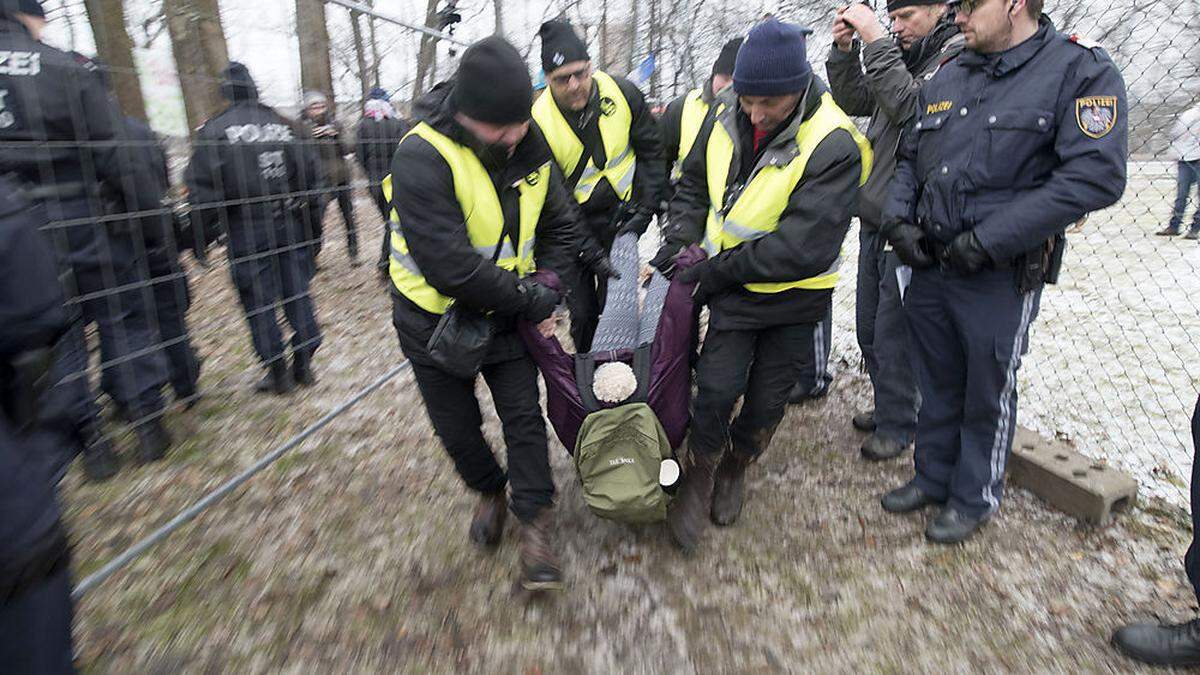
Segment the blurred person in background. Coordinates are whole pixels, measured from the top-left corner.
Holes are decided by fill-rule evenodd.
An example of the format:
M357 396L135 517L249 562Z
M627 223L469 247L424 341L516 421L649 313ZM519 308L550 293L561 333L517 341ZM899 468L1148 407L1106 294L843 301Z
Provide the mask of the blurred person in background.
M946 61L962 50L963 38L943 0L891 0L886 4L892 33L884 29L872 8L859 2L839 9L833 24L833 41L826 64L833 98L849 115L870 117L866 134L876 152L876 161L859 202L860 231L856 303L857 338L873 388L874 408L855 415L851 423L858 429L871 432L861 447L861 455L872 462L895 458L911 447L916 433L919 392L911 362L910 341L896 272L901 263L879 232L887 190L896 167L896 152L902 132L917 112L917 99L920 89Z
M326 185L335 197L346 228L348 253L352 265L358 266L358 241L353 209L353 191L350 185L350 172L346 155L352 152L352 146L345 136L326 95L318 91L306 91L303 98L304 107L301 114L301 119L307 129L320 161ZM323 244L323 213L312 221L316 241L314 255L314 262Z
M193 142L193 154L184 175L194 218L199 220L202 231L209 229L205 223L216 219L225 224L231 273L250 331L254 350L267 371L256 387L256 391L284 395L296 384L307 386L316 382L311 359L323 341L310 288L315 265L305 229L305 217L323 212L322 176L315 150L294 123L260 102L258 88L245 65L232 61L224 72L220 92L231 104L197 130ZM293 332L291 340L291 366L286 362L283 339L277 317L280 306Z
M1177 162L1177 191L1170 221L1164 229L1155 233L1159 236L1175 236L1179 234L1185 214L1194 186L1200 193L1200 105L1193 105L1179 115L1172 127L1170 149ZM1192 221L1185 238L1191 240L1200 239L1200 205L1194 212Z
M356 155L366 174L369 182L369 193L383 220L383 235L377 267L381 276L387 280L390 249L389 206L384 196L381 183L388 174L392 157L400 141L413 125L398 113L389 101L386 92L377 86L369 94L363 108L363 118L359 121L356 132L357 151Z

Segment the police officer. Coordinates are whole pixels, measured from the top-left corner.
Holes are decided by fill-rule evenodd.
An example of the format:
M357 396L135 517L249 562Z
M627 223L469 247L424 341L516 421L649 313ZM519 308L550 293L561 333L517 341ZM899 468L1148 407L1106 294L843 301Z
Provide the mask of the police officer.
M23 190L7 176L0 179L0 663L5 673L34 674L74 673L71 631L72 614L67 536L60 519L49 457L79 453L72 411L48 406L45 389L53 378L51 367L55 342L65 331L68 321L53 252L38 229L46 225L44 206L34 207L22 197Z
M944 61L962 50L962 37L943 0L889 0L890 36L869 6L858 2L840 9L833 23L834 40L826 65L834 100L850 115L871 117L866 134L874 148L881 150L860 199L859 256L856 301L857 338L874 391L874 409L855 416L854 426L873 432L861 446L861 455L868 460L879 461L897 457L911 445L915 436L919 394L911 364L908 331L903 312L896 272L900 264L879 233L882 211L896 162L895 153L885 151L898 146L901 133L915 114L919 89Z
M185 176L194 217L203 220L218 218L226 224L231 273L249 325L254 350L268 371L255 389L280 395L289 392L295 383L307 386L316 382L310 363L322 339L309 286L313 272L311 245L304 233L306 213L321 213L320 189L323 183L314 151L300 140L303 136L293 123L259 102L257 87L245 65L232 61L225 71L220 90L231 106L205 123L195 135L193 155ZM292 368L287 367L277 313L279 305L294 333L291 340Z
M548 456L548 443L539 400L536 368L514 329L517 319L541 324L542 331L551 330L559 294L529 277L536 267L566 274L577 262L581 236L577 213L544 139L530 123L532 87L524 61L517 50L500 37L487 37L465 50L453 82L440 84L417 104L417 125L398 146L385 187L394 208L392 246L393 322L433 426L466 486L480 496L469 530L472 542L490 548L500 541L506 510L505 485L511 485L511 509L521 524L520 562L522 584L529 590L560 588L562 584L561 566L554 548L553 485ZM501 469L483 436L474 377L464 378L432 358L426 346L450 305L490 313L494 335L481 369L503 427L508 470Z
M732 84L732 78L737 52L744 39L740 37L729 40L724 44L713 66L711 75L702 86L688 92L669 103L659 125L663 135L664 157L671 183L677 183L682 175L682 163L692 148L702 124L716 96Z
M914 480L882 497L883 508L892 513L912 512L935 503L942 509L928 524L925 537L935 543L956 543L968 538L999 509L1006 465L1016 422L1016 375L1044 284L1055 279L1066 227L1090 212L1116 203L1125 189L1127 147L1125 86L1109 55L1095 45L1061 35L1041 12L1042 0L966 0L951 4L965 39L965 51L944 65L919 93L916 121L906 133L884 214L884 233L901 260L914 270L904 300L910 326L922 403L917 426Z
M721 526L734 523L742 510L745 469L766 450L785 409L788 393L798 379L800 355L811 350L837 280L840 251L862 183L870 171L871 151L867 142L833 100L806 60L806 29L772 19L755 26L738 52L731 89L718 95L684 164L680 185L671 205L667 242L656 258L665 274L672 271L671 257L687 244L702 243L710 258L680 274L700 283L695 296L710 306L710 320L696 375L698 389L689 438L690 464L667 517L674 541L687 551L697 546L706 518ZM735 404L744 396L739 416L729 423Z
M661 135L655 119L638 88L625 79L593 70L586 46L566 21L549 21L540 27L542 65L550 94L541 96L533 106L533 117L551 147L556 160L582 210L588 232L607 254L617 233L629 231L643 234L659 209L666 187ZM568 302L572 316L571 334L577 352L588 352L597 325L608 278L615 274L605 257L593 256L599 269L583 270L577 282L573 283Z
M363 117L356 130L357 158L364 170L370 183L368 190L384 222L382 246L377 266L382 276L387 280L390 255L390 230L387 226L390 208L383 195L382 180L388 175L391 160L397 145L412 125L399 115L387 98L387 94L382 88L375 88L369 94L368 99L364 104Z
M1133 624L1122 627L1113 634L1112 643L1120 651L1130 657L1142 662L1160 666L1191 667L1200 666L1200 618L1195 618L1190 621L1178 624ZM1196 597L1200 602L1200 399L1199 397L1190 420L1194 450L1190 494L1193 539L1184 559L1185 570Z
M115 142L120 113L106 88L69 55L37 41L45 21L40 5L32 0L24 0L16 13L8 11L0 21L0 48L9 55L0 73L0 91L4 91L0 122L0 172L14 175L30 198L46 206L54 242L70 274L68 294L78 299L85 320L97 323L105 369L109 370L115 402L135 422L141 462L161 459L171 442L162 422L163 404L161 389L167 376L141 291L146 282L137 265L137 247L127 219L105 217L103 202L127 191L139 194L139 203L152 204L156 196L126 171ZM64 358L73 382L82 379L87 362L81 323L73 327ZM95 429L94 403L89 393L76 396L78 426Z

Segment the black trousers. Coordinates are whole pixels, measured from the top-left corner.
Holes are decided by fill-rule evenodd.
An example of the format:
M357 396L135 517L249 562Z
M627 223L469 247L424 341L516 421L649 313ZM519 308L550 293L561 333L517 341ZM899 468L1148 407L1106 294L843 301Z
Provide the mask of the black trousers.
M1191 495L1191 509L1193 529L1193 540L1185 556L1185 567L1188 577L1192 584L1196 597L1200 602L1200 540L1200 496L1200 399L1199 397L1191 419L1194 454L1192 472Z
M698 388L689 440L690 451L706 454L721 453L731 442L731 450L742 457L753 458L765 451L785 411L789 394L800 375L800 354L813 352L818 324L805 323L750 330L723 331L709 328L702 349L696 375ZM738 400L745 397L737 419L730 423L732 412Z
M74 673L71 625L73 612L70 596L70 572L64 568L53 576L25 591L0 606L0 670L15 675L53 675Z
M383 221L383 228L380 255L377 265L379 269L388 269L390 262L390 206L385 198L381 184L373 180L368 191Z
M352 199L352 188L348 183L335 186L332 191L336 198L338 209L341 213L346 228L348 249L352 257L357 255L358 246L357 233L354 217ZM317 240L316 251L319 252L323 244L323 217L316 219L314 226L317 231L313 234Z
M475 390L475 380L452 376L431 363L424 343L413 335L424 333L403 325L400 312L394 308L393 315L402 351L412 364L413 373L434 430L468 488L477 492L493 492L511 485L511 510L521 522L531 522L541 510L552 504L555 491L548 456L548 442L540 402L536 368L528 355L484 365L482 375L491 392L496 412L500 419L506 447L507 473L498 463L482 432L482 414Z

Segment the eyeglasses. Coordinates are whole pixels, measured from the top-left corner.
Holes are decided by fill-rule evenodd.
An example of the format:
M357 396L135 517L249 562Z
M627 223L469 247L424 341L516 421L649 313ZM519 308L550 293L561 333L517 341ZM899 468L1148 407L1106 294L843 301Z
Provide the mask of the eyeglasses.
M582 81L585 77L589 76L591 71L590 66L584 66L574 71L555 75L549 78L552 83L557 86L566 86L573 78Z

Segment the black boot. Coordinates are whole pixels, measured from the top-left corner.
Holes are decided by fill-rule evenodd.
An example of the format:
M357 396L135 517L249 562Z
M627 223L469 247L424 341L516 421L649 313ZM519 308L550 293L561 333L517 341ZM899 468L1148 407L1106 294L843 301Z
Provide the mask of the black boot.
M719 526L728 526L734 524L740 515L744 503L745 489L745 472L752 461L730 450L726 452L715 470L710 512L710 517L713 523Z
M140 425L136 430L139 444L137 452L138 463L148 463L158 461L164 457L172 442L160 419L154 418Z
M691 465L686 469L675 496L668 510L667 522L670 533L677 546L686 552L694 551L700 541L710 508L710 501L714 480L714 473L717 462L716 454L693 453L691 455Z
M945 507L927 526L925 536L929 542L943 544L955 544L963 542L969 538L986 522L986 518L972 518L951 507Z
M881 499L881 504L884 510L894 514L906 513L919 510L933 504L942 503L920 489L914 483L910 482L883 495Z
M82 460L84 472L87 479L92 482L103 482L115 476L119 468L119 460L112 448L111 443L101 433L92 433L85 441Z
M1158 236L1177 236L1179 233L1179 228L1168 225L1166 228L1155 233Z
M289 393L293 387L292 373L281 357L269 365L267 372L264 376L256 385L256 391L266 393L273 393L277 395L283 395Z
M885 438L877 434L871 434L860 448L861 455L868 461L883 461L896 458L905 452L911 446L894 440Z
M1151 624L1136 624L1123 627L1114 633L1111 641L1118 651L1131 658L1141 662L1154 665L1183 667L1200 665L1200 618L1185 623L1157 625Z
M871 409L859 413L853 416L852 421L852 426L859 431L872 432L876 430L875 415L875 410Z
M547 505L532 522L522 524L519 555L521 570L521 585L525 590L532 591L563 590L563 579L559 559L554 546L554 520L553 507Z
M507 502L505 490L501 489L493 493L481 493L469 530L469 537L472 542L481 547L495 547L500 541L503 531L507 513Z
M316 379L311 367L311 356L297 352L293 354L292 375L294 382L299 385L307 387L316 383Z

